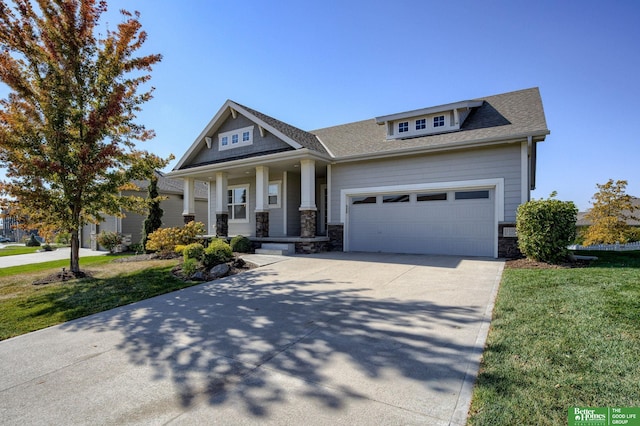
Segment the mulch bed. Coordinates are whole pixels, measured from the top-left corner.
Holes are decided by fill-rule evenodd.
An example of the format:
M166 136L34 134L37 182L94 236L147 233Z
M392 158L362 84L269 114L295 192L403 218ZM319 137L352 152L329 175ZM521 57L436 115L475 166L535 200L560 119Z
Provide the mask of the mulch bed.
M569 261L559 264L553 264L531 260L531 259L524 258L522 259L517 259L507 260L505 263L505 268L510 269L562 269L581 268L588 267L591 262L587 260L577 260Z
M44 285L54 283L64 282L76 279L85 278L91 278L92 276L90 272L86 271L79 271L78 273L74 273L65 269L64 268L61 272L55 273L48 276L44 278L34 281L32 285Z

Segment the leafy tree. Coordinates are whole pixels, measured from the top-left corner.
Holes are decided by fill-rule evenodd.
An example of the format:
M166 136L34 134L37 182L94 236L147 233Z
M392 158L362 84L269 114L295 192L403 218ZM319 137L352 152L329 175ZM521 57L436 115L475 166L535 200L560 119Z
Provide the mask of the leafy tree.
M518 244L521 252L528 258L544 262L557 263L565 260L568 254L567 246L575 239L576 233L577 208L573 202L566 202L554 199L555 191L549 199L533 200L523 204L518 207L516 219L516 225L518 236Z
M604 184L596 184L599 191L592 196L592 208L585 214L585 218L591 222L585 234L584 245L624 243L628 242L632 232L632 228L626 223L630 219L637 219L633 212L637 209L632 202L632 197L626 193L627 180L610 180Z
M107 10L106 2L97 0L37 0L35 7L30 0L13 0L11 8L5 0L0 0L0 80L10 88L8 97L0 101L0 159L8 169L7 179L0 184L0 191L18 203L19 207L32 226L50 225L63 232L69 232L71 245L70 271L79 274L79 230L85 223L102 221L102 214L119 215L122 210L138 210L140 200L119 195L132 179L147 179L153 170L164 167L168 161L136 148L135 142L151 139L155 133L134 121L141 105L150 99L153 88L146 88L153 65L162 60L159 54L136 56L147 37L139 21L139 13L122 12L123 21L103 36L97 33L100 16Z
M160 206L161 199L157 190L158 176L154 173L150 180L148 188L148 195L147 200L149 207L148 217L143 221L142 242L141 240L142 247L145 247L148 240L148 236L162 226L162 222L163 210Z

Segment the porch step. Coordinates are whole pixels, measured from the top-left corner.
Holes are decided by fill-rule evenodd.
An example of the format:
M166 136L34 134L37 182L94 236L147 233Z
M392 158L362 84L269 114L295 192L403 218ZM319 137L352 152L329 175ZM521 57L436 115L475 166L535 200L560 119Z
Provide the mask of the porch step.
M255 254L276 255L286 255L295 253L295 244L291 243L263 243L260 248L255 250Z

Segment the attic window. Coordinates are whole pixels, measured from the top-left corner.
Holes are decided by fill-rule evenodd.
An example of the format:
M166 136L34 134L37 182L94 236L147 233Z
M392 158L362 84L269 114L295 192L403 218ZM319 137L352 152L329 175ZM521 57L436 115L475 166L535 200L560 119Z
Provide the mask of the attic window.
M439 116L433 117L433 126L434 128L438 127L442 127L445 126L445 119L444 115Z
M409 130L409 123L407 122L400 122L398 125L398 132L401 133L408 132Z
M421 130L426 128L426 119L419 119L415 121L416 130Z
M218 134L219 144L219 150L231 149L243 146L252 145L253 143L253 132L254 126L247 127L224 132Z

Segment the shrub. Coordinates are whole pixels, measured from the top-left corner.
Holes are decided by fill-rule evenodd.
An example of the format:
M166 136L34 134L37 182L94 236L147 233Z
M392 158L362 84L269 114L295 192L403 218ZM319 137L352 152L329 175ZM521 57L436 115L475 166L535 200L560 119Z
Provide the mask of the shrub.
M45 244L43 245L42 245L41 249L45 251L53 251L53 249L49 244Z
M129 251L139 254L143 252L144 250L144 249L141 243L134 243L136 244L131 244L129 247Z
M180 255L183 255L184 251L184 249L188 246L180 244L178 245L176 245L174 249L174 252Z
M70 244L70 233L66 232L60 232L55 235L54 242L61 245L66 245Z
M246 237L241 235L237 235L231 239L230 246L233 252L247 253L251 251L252 247L251 241Z
M97 234L96 240L100 246L105 247L111 253L113 253L115 249L118 245L122 244L123 238L122 234L114 232L102 231L98 236Z
M189 277L195 273L197 271L198 267L198 262L196 259L192 258L187 258L189 259L185 259L182 265L182 271L185 276Z
M203 264L207 267L212 267L219 264L227 262L233 258L233 253L230 246L224 240L220 239L213 239L207 248L205 249L203 257Z
M204 224L192 221L182 227L160 228L148 235L148 240L146 245L146 249L152 251L157 251L165 253L174 251L177 245L187 245L196 242L198 235L204 234L205 230Z
M517 222L518 244L521 251L526 257L539 261L557 263L566 259L568 254L567 246L573 242L576 237L577 208L573 202L565 202L550 198L546 200L533 200L519 206L517 212Z
M636 242L640 241L640 228L638 227L632 227L627 231L626 236L628 242Z
M184 247L183 254L185 260L189 259L193 259L200 260L204 253L204 246L199 243L193 243Z
M41 244L36 238L35 234L31 234L30 238L29 239L25 244L25 246L30 247L39 247Z

